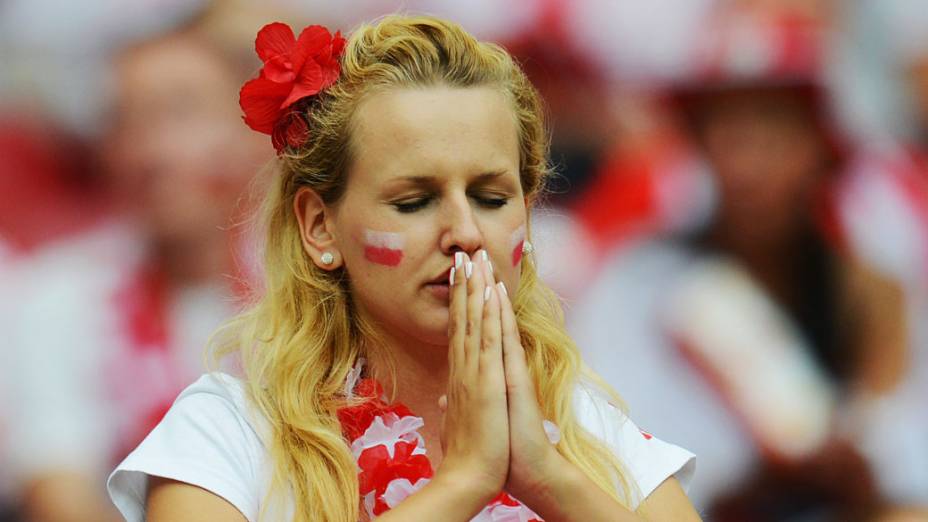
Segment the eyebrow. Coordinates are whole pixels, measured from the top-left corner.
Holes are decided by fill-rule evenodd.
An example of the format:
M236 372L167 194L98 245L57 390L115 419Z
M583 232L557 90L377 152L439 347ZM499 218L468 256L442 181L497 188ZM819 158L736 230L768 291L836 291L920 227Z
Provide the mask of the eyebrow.
M393 179L388 182L392 185L395 184L407 184L433 186L438 184L438 177L434 176L402 176ZM507 172L504 170L499 170L482 173L476 176L471 182L478 182L476 183L487 182L501 177Z

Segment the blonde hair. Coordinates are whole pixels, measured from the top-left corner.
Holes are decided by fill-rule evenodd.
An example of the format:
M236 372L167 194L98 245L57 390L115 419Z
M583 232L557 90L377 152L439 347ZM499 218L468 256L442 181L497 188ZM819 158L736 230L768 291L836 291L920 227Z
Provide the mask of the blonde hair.
M311 140L301 149L281 156L263 208L265 232L265 288L254 306L228 323L216 338L216 357L238 352L249 396L270 426L269 450L274 467L267 507L273 497L293 495L296 521L355 522L359 514L357 467L344 438L335 411L345 404L343 389L348 373L377 333L353 311L350 293L340 271L321 271L304 252L293 210L293 198L300 187L312 187L328 205L338 203L345 186L345 174L353 150L350 133L353 112L365 96L383 88L436 85L497 87L510 97L518 123L521 187L531 203L540 194L548 169L546 132L540 98L520 68L500 46L477 41L456 24L429 17L391 16L355 30L348 39L339 80L311 103L307 111ZM556 448L606 492L627 506L628 489L621 463L604 445L580 427L572 410L572 396L584 369L576 347L564 330L560 303L554 294L540 282L532 264L523 261L520 284L514 301L521 337L544 416L559 425L563 437Z

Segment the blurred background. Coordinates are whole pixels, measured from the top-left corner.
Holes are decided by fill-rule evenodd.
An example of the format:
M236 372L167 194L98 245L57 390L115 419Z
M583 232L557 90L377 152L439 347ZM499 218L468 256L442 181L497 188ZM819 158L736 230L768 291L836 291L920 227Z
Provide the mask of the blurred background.
M698 455L690 496L707 521L928 521L928 5L922 0L480 0L228 1L170 0L0 0L0 332L0 521L117 521L103 490L106 474L156 423L179 391L202 371L202 348L213 329L238 308L256 282L252 187L273 155L270 139L246 129L239 118L238 88L261 67L253 49L254 35L267 21L284 20L297 28L316 22L347 32L360 21L398 10L436 14L458 22L481 38L503 43L519 59L548 104L555 171L544 206L533 217L534 260L545 279L563 296L569 327L588 363L617 389L639 426Z

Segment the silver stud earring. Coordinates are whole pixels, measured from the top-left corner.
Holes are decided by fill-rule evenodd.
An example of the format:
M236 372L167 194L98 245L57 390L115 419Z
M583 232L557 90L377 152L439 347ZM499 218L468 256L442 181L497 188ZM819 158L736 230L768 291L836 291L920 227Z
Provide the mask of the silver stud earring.
M531 254L534 250L534 248L532 244L527 240L525 240L523 244L522 252L525 254Z
M334 257L332 253L328 252L323 252L320 259L324 265L331 265L334 261Z

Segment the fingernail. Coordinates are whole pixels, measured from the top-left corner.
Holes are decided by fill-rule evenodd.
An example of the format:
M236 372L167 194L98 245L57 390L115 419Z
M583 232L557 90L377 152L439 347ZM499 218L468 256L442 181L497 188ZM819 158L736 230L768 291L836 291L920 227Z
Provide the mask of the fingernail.
M486 262L489 269L491 275L494 274L493 266L491 262L492 261L487 260Z
M455 274L456 270L453 266L450 271L449 280L449 286L453 286L455 278Z
M462 265L464 261L464 253L462 252L456 252L454 256L454 267L459 269Z
M484 294L484 300L487 301L489 300L491 292L491 286L487 285L489 286L486 286Z
M485 261L489 261L488 255L486 250L481 250L481 255L483 260Z
M508 297L508 292L505 285L502 281L501 281L497 283L500 288L501 292L506 296Z
M465 266L465 277L469 279L471 277L473 266L472 262L468 261L466 261Z

